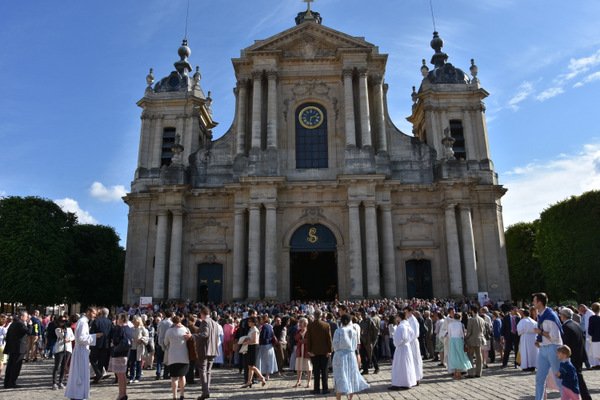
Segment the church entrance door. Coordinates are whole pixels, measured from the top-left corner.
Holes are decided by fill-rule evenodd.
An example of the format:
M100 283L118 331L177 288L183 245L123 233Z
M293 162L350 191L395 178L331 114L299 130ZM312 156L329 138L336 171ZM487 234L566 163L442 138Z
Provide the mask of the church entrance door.
M290 284L291 300L333 300L338 293L337 276L337 260L335 235L325 226L320 224L306 224L297 229L290 241Z
M424 299L429 299L433 298L432 281L431 264L430 260L413 260L415 259L406 261L407 292L407 297L412 298L414 297Z
M198 265L198 280L197 289L198 293L197 297L199 302L206 304L209 302L218 303L222 302L222 286L223 268L222 264L210 263L203 263Z

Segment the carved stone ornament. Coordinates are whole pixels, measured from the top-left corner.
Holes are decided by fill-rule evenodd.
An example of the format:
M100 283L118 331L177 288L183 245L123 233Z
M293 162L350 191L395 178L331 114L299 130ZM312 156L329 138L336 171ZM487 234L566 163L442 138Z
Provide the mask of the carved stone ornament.
M323 212L322 208L318 207L311 207L303 209L302 218L322 218L323 216Z
M425 258L425 256L424 252L420 249L416 250L411 253L411 257L412 259L421 260Z
M208 263L215 263L217 260L217 258L215 254L207 254L204 259L205 262Z

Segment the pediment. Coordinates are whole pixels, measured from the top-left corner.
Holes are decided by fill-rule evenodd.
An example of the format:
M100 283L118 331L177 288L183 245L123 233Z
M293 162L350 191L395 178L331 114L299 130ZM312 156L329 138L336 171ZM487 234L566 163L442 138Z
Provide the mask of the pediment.
M368 50L376 49L376 47L362 38L354 37L316 23L304 23L263 40L257 41L255 44L243 50L243 54L247 56L253 53L264 52L279 52L288 57L296 57L309 58L334 56L337 50L341 48L347 49Z

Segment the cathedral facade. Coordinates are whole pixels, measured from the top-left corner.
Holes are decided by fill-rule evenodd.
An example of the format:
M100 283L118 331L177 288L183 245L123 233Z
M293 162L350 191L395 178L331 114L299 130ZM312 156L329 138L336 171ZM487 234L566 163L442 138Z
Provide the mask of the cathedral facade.
M170 75L155 82L151 69L146 90L138 105L142 108L139 159L130 193L124 198L129 207L124 302L134 303L143 295L159 299L187 299L218 302L251 299L332 299L392 297L460 297L486 291L492 299L509 299L510 293L500 198L506 191L499 183L490 157L483 100L488 94L479 84L476 65L471 60L470 75L447 62L448 56L442 52L443 40L434 32L431 69L423 59L421 85L412 92L412 136L398 130L389 117L386 98L388 87L384 80L387 58L371 43L324 26L318 13L308 10L299 14L293 27L242 50L240 57L232 60L237 81L235 117L231 127L220 139L212 140L213 122L210 95L202 91L200 72L189 64L190 51L186 42L178 49L179 59Z

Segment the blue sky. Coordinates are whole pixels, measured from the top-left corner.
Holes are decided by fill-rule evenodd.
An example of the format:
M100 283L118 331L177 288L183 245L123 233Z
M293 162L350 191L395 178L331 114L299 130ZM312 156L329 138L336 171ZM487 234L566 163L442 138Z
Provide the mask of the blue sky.
M0 102L0 195L36 195L55 200L66 209L77 212L81 221L112 225L124 240L127 232L127 208L120 198L127 191L136 166L141 112L135 103L143 96L147 71L153 66L157 80L171 72L184 31L187 0L102 1L92 2L73 0L54 2L40 1L0 2L0 75L3 81ZM502 184L510 189L503 199L505 225L535 219L544 208L560 200L593 189L600 189L600 127L598 123L600 83L600 38L597 19L600 15L600 2L589 0L570 2L554 0L433 0L437 25L451 63L467 71L471 57L477 61L481 85L491 94L486 101L491 153ZM241 49L293 26L295 14L307 7L299 0L191 0L188 33L192 64L201 66L203 89L212 91L214 117L220 124L214 133L218 137L228 129L234 116L234 76L230 58L239 56ZM355 36L362 36L389 55L386 77L390 115L397 126L409 135L412 127L404 118L410 114L412 85L419 86L421 58L429 60L433 52L429 45L433 29L428 0L316 0L311 7L322 14L324 25Z

